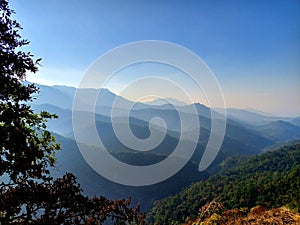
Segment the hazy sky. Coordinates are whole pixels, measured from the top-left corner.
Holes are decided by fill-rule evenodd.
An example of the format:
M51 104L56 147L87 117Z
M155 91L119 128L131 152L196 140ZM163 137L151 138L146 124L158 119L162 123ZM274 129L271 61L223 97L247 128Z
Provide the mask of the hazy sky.
M42 67L37 75L28 77L30 81L49 85L60 84L76 86L87 69L98 57L113 48L126 43L143 40L162 40L176 43L190 49L204 60L214 73L223 90L227 107L244 108L253 108L278 115L300 116L300 1L296 0L268 0L246 1L241 0L233 1L160 1L126 0L122 1L80 0L46 0L42 1L34 0L21 1L12 0L10 4L16 13L15 17L21 24L24 29L21 34L32 42L28 48L35 56L43 58ZM121 79L117 81L122 86ZM114 89L118 87L115 82Z

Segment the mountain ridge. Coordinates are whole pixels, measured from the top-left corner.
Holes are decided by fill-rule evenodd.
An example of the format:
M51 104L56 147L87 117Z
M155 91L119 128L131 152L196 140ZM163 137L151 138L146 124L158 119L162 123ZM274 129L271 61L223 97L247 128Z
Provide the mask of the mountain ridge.
M128 121L132 133L137 137L143 139L151 135L149 128L149 122L152 118L159 117L163 119L167 125L166 136L158 147L146 154L135 151L123 145L117 138L111 123L112 102L117 96L105 89L98 97L95 108L95 112L80 111L78 119L84 118L83 114L87 113L94 118L97 132L102 134L103 142L114 157L124 162L135 165L146 165L158 162L166 158L174 149L180 137L180 132L184 131L183 135L184 141L191 141L190 136L198 129L192 121L186 126L187 130L182 130L179 116L180 112L189 118L190 107L195 107L200 124L200 134L194 154L184 168L172 177L156 186L132 189L115 184L103 178L90 168L81 155L73 135L72 116L73 95L77 89L60 86L50 87L40 86L43 97L42 101L34 101L31 105L36 112L43 110L58 114L60 118L48 122L48 128L53 132L58 133L57 138L58 142L62 142L63 151L56 156L61 164L61 171L57 171L58 175L69 170L77 176L87 194L92 195L104 194L111 198L125 198L131 196L144 204L143 209L147 211L152 207L152 202L176 193L195 182L207 178L220 170L220 163L225 159L232 156L261 154L268 146L278 144L276 139L265 136L264 130L253 129L260 126L251 126L231 117L227 118L227 127L223 143L217 157L210 167L203 173L199 174L198 164L202 156L210 134L212 109L200 104L186 105L177 107L179 111L175 110L174 106L168 104L161 106L153 106L142 103L135 104L128 117L122 117L128 104L134 104L123 98L120 99L125 108L115 108L117 117L113 117L120 129ZM78 129L83 129L79 133L86 135L85 147L97 149L89 139L89 131L93 128L82 121ZM280 143L290 139L296 134L292 132L286 136L280 133ZM79 99L80 103L87 104L86 97L96 90L92 90L84 93L84 98ZM161 124L155 124L153 132L162 132ZM220 114L216 113L216 123L225 118ZM98 103L105 98L105 103ZM280 122L279 125L287 125Z

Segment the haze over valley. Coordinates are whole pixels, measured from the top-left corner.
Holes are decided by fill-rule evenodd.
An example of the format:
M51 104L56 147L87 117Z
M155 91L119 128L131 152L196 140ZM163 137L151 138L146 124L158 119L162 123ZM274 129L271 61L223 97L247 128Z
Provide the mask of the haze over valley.
M195 104L200 124L200 133L195 152L191 160L173 177L161 183L145 187L128 187L114 183L104 178L91 169L81 155L74 138L72 123L72 109L73 99L76 89L71 87L38 85L40 92L36 100L32 102L32 108L37 112L43 110L58 114L59 118L48 122L48 127L55 135L63 150L57 154L58 161L57 168L53 171L58 176L67 171L73 172L78 178L85 193L91 196L100 194L114 198L124 198L131 195L135 201L143 202L143 209L148 210L152 205L153 201L176 193L194 182L205 179L219 170L220 163L229 157L236 156L249 156L259 154L271 149L275 149L288 143L297 142L300 138L299 117L276 117L240 109L228 109L228 114L225 137L217 157L207 171L199 172L198 165L210 135L211 119L211 110L219 111L216 109L211 109L199 103ZM118 140L111 123L111 114L112 104L116 98L121 98L123 106L132 104L129 100L118 96L107 89L103 89L98 98L98 102L95 106L95 123L99 137L112 155L123 162L140 166L156 163L166 158L175 149L182 131L182 137L187 142L191 141L189 137L195 128L192 120L185 130L181 130L180 122L178 113L171 104L164 104L165 102L136 103L130 113L130 118L122 117L116 119L118 126L122 127L122 123L129 120L130 127L133 134L142 139L146 138L151 134L149 130L149 121L155 117L160 117L165 121L167 128L166 136L158 147L148 152L141 152L128 148ZM87 149L98 149L89 137L90 127L82 121L81 133L86 141L84 144ZM188 112L187 108L191 106L178 101L178 109L184 113ZM155 131L163 135L163 125L155 124ZM99 91L95 89L86 89L87 96ZM118 108L120 112L126 109ZM84 114L93 112L80 112Z
M0 225L44 224L71 225L205 225L220 224L225 225L300 224L300 13L300 0L211 1L207 0L196 1L99 0L95 1L73 0L56 1L50 0L36 1L0 0Z

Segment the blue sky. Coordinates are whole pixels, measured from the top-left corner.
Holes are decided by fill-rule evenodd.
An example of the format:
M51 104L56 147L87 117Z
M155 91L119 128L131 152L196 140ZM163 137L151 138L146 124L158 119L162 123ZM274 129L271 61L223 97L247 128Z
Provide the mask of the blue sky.
M22 1L12 0L10 4L16 13L15 17L21 24L24 29L21 34L32 42L28 48L35 56L43 58L42 67L37 75L29 76L29 80L39 83L52 85L61 84L76 86L86 70L98 57L113 48L130 42L144 40L162 40L176 43L191 50L202 58L213 71L223 90L227 107L244 108L253 108L278 115L295 116L300 114L300 2L296 0L276 1L263 0L259 1L207 1L147 1L139 0L113 1L89 0L85 1L73 0L46 0L42 1L34 0Z

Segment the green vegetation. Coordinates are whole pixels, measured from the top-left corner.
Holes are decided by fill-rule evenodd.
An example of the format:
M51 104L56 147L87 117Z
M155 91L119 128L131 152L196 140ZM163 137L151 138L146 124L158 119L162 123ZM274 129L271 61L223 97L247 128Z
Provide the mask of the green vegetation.
M76 178L71 172L76 172L90 189L89 193L105 191L112 194L134 196L143 201L147 210L153 199L160 199L171 194L177 194L156 202L148 217L149 223L160 224L179 224L199 218L214 223L224 220L224 215L251 213L285 205L299 212L300 205L300 144L283 147L279 150L252 157L227 157L240 154L249 155L260 153L267 146L299 138L298 118L292 121L277 121L259 127L255 130L241 126L239 121L228 120L225 138L220 152L209 172L217 171L222 160L227 158L220 166L220 171L209 178L208 171L198 173L197 166L209 137L211 124L210 109L196 103L201 123L201 136L192 160L188 163L173 177L155 186L139 187L126 187L99 177L86 163L81 156L74 140L58 136L65 150L54 155L60 148L54 136L47 128L46 123L57 116L44 111L46 107L61 112L61 120L56 124L52 124L53 131L58 131L73 138L71 123L72 117L71 104L75 89L63 87L45 87L50 92L57 90L42 101L59 101L55 104L35 106L43 109L37 114L32 107L32 102L39 91L36 85L26 83L26 73L37 73L40 59L35 60L30 52L23 52L21 48L30 42L22 39L19 33L21 27L17 21L10 19L13 11L9 9L8 0L0 0L0 147L0 224L82 224L144 224L144 214L140 212L140 206L131 207L131 199L109 200L105 197L88 197L84 195ZM171 126L163 142L149 154L132 151L119 142L111 124L111 118L96 113L96 126L99 133L103 133L103 142L116 158L134 165L149 165L164 159L179 142L181 123L176 112L171 108L161 109L161 107L151 109L140 103L140 109L133 111L130 120L132 132L138 137L145 138L150 134L147 121L156 116L166 119L166 124ZM55 175L53 167L59 161L64 173ZM185 133L186 142L194 131L191 121L191 129ZM116 99L115 95L106 90L106 96L110 96L109 100ZM109 116L111 108L100 108ZM86 148L95 148L89 142L87 137ZM196 181L198 181L178 194L178 191ZM208 214L206 204L214 209ZM59 108L68 105L67 109ZM259 207L250 210L254 205ZM82 132L88 137L88 132Z
M55 164L55 152L61 148L47 129L46 124L47 120L58 117L47 112L34 113L29 103L34 99L33 95L38 93L38 89L34 84L24 85L27 72L37 72L40 59L34 61L31 52L22 52L20 48L30 42L22 39L19 33L21 27L17 21L11 19L12 11L9 7L7 0L0 0L0 127L0 224L102 224L106 221L116 224L143 224L144 215L139 212L139 206L130 208L130 200L120 200L112 201L102 197L89 198L83 195L82 191L73 174L67 173L60 178L53 179L49 168Z
M177 195L171 196L159 201L155 202L154 207L148 215L147 220L152 224L181 224L185 222L187 218L193 219L197 218L199 209L216 198L218 202L222 202L225 210L236 208L251 208L257 205L261 205L268 209L276 207L280 207L284 205L299 211L300 207L300 144L296 144L291 146L286 146L272 152L268 152L257 156L247 157L232 157L224 161L221 165L222 169L216 174L204 181L201 181L192 185Z

